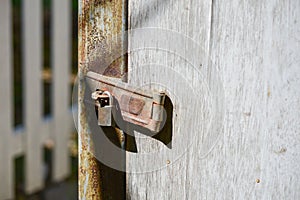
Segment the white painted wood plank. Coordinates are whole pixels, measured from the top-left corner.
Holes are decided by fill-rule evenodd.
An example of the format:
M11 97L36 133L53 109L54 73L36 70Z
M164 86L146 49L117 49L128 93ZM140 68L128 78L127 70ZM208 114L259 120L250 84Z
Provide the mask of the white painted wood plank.
M53 138L55 142L54 157L53 177L56 182L65 178L69 175L70 171L68 148L68 141L70 134L70 123L66 120L70 118L69 106L70 98L70 84L69 80L70 72L70 60L71 56L70 52L71 48L71 18L70 1L66 0L54 0L52 3L53 18L52 29L53 27L52 37L53 41L52 45L53 65L53 105L54 125Z
M43 187L42 172L42 151L40 137L41 139L42 99L42 83L41 78L42 56L42 43L41 4L41 0L35 0L31 1L23 1L23 37L24 47L23 51L24 55L24 104L25 110L24 121L27 135L25 142L26 149L25 152L25 167L26 181L25 188L28 193L35 192Z
M135 155L127 154L127 167L129 171L133 171L142 169L146 166L152 166L157 165L165 168L152 172L139 174L133 173L127 175L128 192L131 199L189 199L190 190L189 186L191 182L189 177L192 172L189 169L187 163L190 156L186 154L181 157L174 165L176 153L172 153L161 143L153 139L143 137L136 139L139 153L160 152L158 155L154 153L151 159L145 158L141 158L135 159ZM186 77L195 83L194 88L201 87L201 82L195 78L201 78L196 74L189 74L189 70L183 71L190 67L188 63L169 52L170 49L164 48L168 51L152 50L142 50L130 54L129 71L130 83L136 85L142 85L150 81L156 83L166 86L174 93L169 93L174 105L174 109L173 128L174 132L172 146L185 148L183 143L184 138L188 138L189 132L198 130L183 127L183 123L188 123L184 126L196 125L197 122L185 122L184 116L189 113L184 113L185 105L195 109L191 112L200 113L201 109L194 105L187 89L181 84L177 72L181 72L182 78ZM130 28L156 27L167 29L187 35L200 44L203 49L208 49L211 19L211 1L192 1L188 2L176 0L170 1L130 1L129 7L130 13ZM176 40L177 33L168 32L170 36L165 38L166 47L169 45L168 40L182 48L185 55L184 41ZM131 48L145 45L146 42L138 36L132 35L130 39ZM205 67L206 61L201 53L201 49L196 49L200 60ZM153 46L159 47L163 41L159 40L158 44ZM186 117L198 118L195 115ZM147 40L148 33L146 32L145 40ZM161 38L160 33L155 38ZM135 135L141 137L141 135L137 134ZM140 69L144 65L144 69Z
M0 193L0 199L6 199L13 198L13 161L11 155L11 143L10 137L12 133L12 111L13 109L12 104L13 100L12 95L13 84L12 77L12 39L12 20L10 0L5 0L0 2L0 26L1 28L0 35L0 97L1 95L0 102L0 138L0 178L1 182Z
M53 131L54 123L54 119L51 117L46 117L48 118L44 118L43 121L42 126L42 130L43 134L41 140L44 145L45 141L48 141L46 140L52 139L51 136Z
M300 6L300 1L289 1L281 2L276 0L265 2L256 1L252 3L248 2L239 3L238 1L231 4L227 3L223 5L216 4L215 18L220 20L216 23L221 29L215 32L215 37L212 54L220 65L224 75L224 80L228 106L227 113L230 123L226 123L224 149L221 155L217 153L215 154L225 158L225 167L240 175L234 179L233 175L228 173L223 174L224 179L228 178L235 181L231 184L232 189L228 193L235 198L286 199L299 199L300 178L299 167L300 159L299 152L300 148L299 143L299 85L300 81L299 60L299 27L298 23ZM225 182L220 185L221 192L226 191ZM242 190L233 190L233 184L239 185ZM257 184L252 179L260 179L261 183ZM223 19L232 18L231 22Z
M13 156L15 157L24 155L25 151L25 146L24 141L26 140L27 132L26 134L26 129L22 128L18 128L20 129L15 129L12 135L11 136L11 146L15 147L11 150Z
M220 70L220 76L223 81L225 96L224 102L226 106L221 139L208 155L202 157L201 152L202 145L201 129L189 151L176 163L162 170L145 174L129 174L127 182L130 199L300 199L300 173L298 169L300 161L299 130L300 120L300 95L299 91L300 79L299 63L300 51L299 37L300 1L257 1L251 2L235 0L228 2L213 2L212 16L212 23L206 15L200 17L201 10L209 10L205 2L191 2L189 19L184 13L185 4L174 1L169 3L154 2L154 8L147 3L139 1L131 1L130 10L131 27L155 26L174 29L190 36L198 43L204 42L205 49L210 52L214 63ZM153 51L131 54L131 71L136 73L135 66L139 66L156 60L164 64L168 63L171 67L176 68L176 63L167 61L169 57L165 54ZM160 144L151 140L139 139L138 143L140 150L145 152L157 150ZM143 72L130 75L132 83L142 83L148 80L153 68L149 67ZM204 121L194 122L198 108L196 107L189 124L183 124L179 121L175 125L185 128L179 134L185 134L195 126L200 126ZM156 160L141 160L135 161L129 154L127 166L133 168L143 167L151 162L154 164L163 157ZM209 88L214 89L214 82L209 82ZM182 108L174 102L178 112ZM208 72L214 67L209 65ZM223 121L214 121L215 125ZM201 23L205 18L207 23ZM203 35L200 30L206 30Z

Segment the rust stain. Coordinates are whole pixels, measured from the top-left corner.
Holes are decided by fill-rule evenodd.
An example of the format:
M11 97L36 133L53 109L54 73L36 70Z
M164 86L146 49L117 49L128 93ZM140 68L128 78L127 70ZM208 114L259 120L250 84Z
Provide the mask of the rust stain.
M79 66L79 116L80 121L79 124L79 171L79 198L90 199L103 199L103 196L101 188L101 179L98 161L96 160L91 152L93 152L93 144L88 131L88 127L86 119L86 114L83 101L85 90L85 86L83 78L89 69L102 72L103 74L116 77L121 77L124 63L122 58L117 59L116 61L110 62L111 58L109 55L118 54L123 45L121 42L111 43L113 40L113 36L121 33L123 26L123 13L124 5L122 0L80 0L79 21L78 20L79 38L78 48Z
M121 98L121 107L126 111L131 113L132 114L139 115L141 112L145 104L145 101L141 99L140 99L125 95L122 95ZM127 105L128 104L130 105Z
M137 98L130 98L129 105L129 112L132 114L139 115L141 112L145 104L146 103L142 100Z
M124 7L122 0L95 0L93 6L91 7L92 15L91 13L87 16L90 19L87 25L87 45L89 64L89 70L109 76L116 77L120 78L124 73L121 69L124 69L124 58L118 56L122 56L124 46L122 37L123 19L123 11ZM117 59L113 58L117 55Z
M79 77L80 81L79 88L79 96L80 118L79 139L81 149L79 151L79 169L78 173L79 179L79 198L94 199L101 199L100 173L94 168L97 167L97 163L96 159L92 156L90 152L92 147L90 147L89 138L87 131L86 115L84 106L83 101L85 89L85 85L81 79L86 72L86 65L85 63L87 55L86 48L86 25L88 21L88 15L90 8L90 3L86 0L81 0L81 14L79 14L79 49L78 53L79 59ZM85 178L88 177L88 180Z

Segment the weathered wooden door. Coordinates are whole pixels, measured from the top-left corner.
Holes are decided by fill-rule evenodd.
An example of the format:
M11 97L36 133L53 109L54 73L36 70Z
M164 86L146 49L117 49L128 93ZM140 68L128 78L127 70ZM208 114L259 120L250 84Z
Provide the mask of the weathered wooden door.
M247 1L235 0L230 1L194 0L189 1L173 0L162 1L154 0L147 1L129 0L122 11L124 24L119 26L119 33L128 28L126 35L128 58L124 61L128 67L127 80L129 84L144 88L156 88L166 91L171 101L173 114L171 121L172 135L170 145L166 145L159 140L146 136L141 132L134 132L137 152L126 152L126 199L274 199L300 199L300 131L300 1L294 0ZM100 20L99 24L95 23L94 30L108 31L114 18L108 19L95 16L91 20ZM82 12L90 7L81 7ZM115 5L116 1L111 1L109 5ZM97 1L89 1L91 6ZM100 39L96 33L93 37Z

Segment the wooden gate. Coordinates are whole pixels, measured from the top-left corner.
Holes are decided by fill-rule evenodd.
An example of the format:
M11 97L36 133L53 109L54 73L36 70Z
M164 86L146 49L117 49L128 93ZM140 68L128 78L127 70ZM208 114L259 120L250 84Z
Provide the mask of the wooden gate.
M299 131L300 125L300 36L300 2L295 0L246 1L236 0L229 1L197 0L187 1L176 0L160 1L156 0L146 1L131 0L127 2L121 1L82 1L79 14L80 22L80 76L84 77L89 49L98 42L105 41L112 35L121 33L126 29L130 30L125 35L128 50L143 49L128 53L128 58L123 60L128 69L127 83L142 87L150 83L151 87L165 88L173 104L172 133L172 148L167 147L159 141L135 131L137 153L126 152L126 199L300 199L300 193L300 135ZM83 199L93 196L101 197L101 172L94 169L98 162L92 160L91 147L83 104L81 104L80 119L80 129L81 143L79 195ZM120 74L109 74L122 78L124 65L118 64ZM80 100L83 101L84 83L80 87ZM104 48L110 53L114 48ZM140 154L151 154L151 156L137 156Z
M27 195L43 189L44 185L44 172L43 147L48 140L54 141L53 156L53 171L51 180L56 181L62 181L71 174L68 143L70 134L73 130L73 121L70 108L70 78L71 22L70 1L53 0L52 46L53 84L53 90L51 102L53 106L53 115L47 118L43 117L42 111L43 103L42 76L42 61L43 57L42 42L42 1L38 0L27 0L23 1L22 10L22 32L23 54L17 58L23 58L23 80L22 87L25 89L21 98L24 103L24 116L23 115L24 123L22 127L17 129L13 124L13 104L14 100L13 91L13 62L17 61L13 56L13 31L12 0L0 0L0 94L1 98L0 103L0 174L1 181L0 186L0 199L14 199L15 176L14 172L14 159L19 156L25 156L25 167L24 171L25 177L24 188Z

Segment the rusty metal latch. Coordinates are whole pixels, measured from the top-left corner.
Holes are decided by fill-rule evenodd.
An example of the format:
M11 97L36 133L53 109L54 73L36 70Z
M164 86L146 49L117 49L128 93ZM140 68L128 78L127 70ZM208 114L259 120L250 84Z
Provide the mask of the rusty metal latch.
M159 132L163 119L164 103L165 97L165 93L154 90L145 90L130 86L128 83L121 82L119 79L107 77L91 71L87 73L86 80L92 92L91 96L95 101L96 110L96 114L98 118L98 125L103 126L112 126L112 110L113 106L117 106L117 108L120 108L120 112L123 120L143 127L148 129L153 132Z

